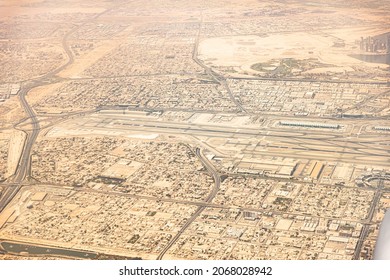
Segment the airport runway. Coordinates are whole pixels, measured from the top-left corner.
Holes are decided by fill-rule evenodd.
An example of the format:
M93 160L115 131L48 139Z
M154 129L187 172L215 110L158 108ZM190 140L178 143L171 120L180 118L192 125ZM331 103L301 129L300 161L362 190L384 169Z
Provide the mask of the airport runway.
M90 117L69 122L62 127L72 130L77 136L77 129L92 134L109 134L109 132L121 132L123 136L127 133L149 133L175 135L184 135L200 137L221 139L231 146L236 146L237 151L255 157L263 155L289 157L303 159L310 159L351 163L363 163L367 162L383 166L390 166L390 134L380 134L376 132L353 134L346 131L330 129L306 129L276 126L255 128L251 127L235 127L218 124L202 124L178 122L162 121L156 117L140 116L132 116L96 114ZM257 144L255 148L250 147L253 143ZM217 149L223 149L223 147L213 147Z

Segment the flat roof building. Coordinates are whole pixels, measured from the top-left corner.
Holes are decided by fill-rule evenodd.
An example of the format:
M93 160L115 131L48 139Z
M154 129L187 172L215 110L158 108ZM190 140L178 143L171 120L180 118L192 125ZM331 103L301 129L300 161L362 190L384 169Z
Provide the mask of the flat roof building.
M305 122L287 121L280 121L279 124L283 126L296 126L301 127L316 128L320 128L335 129L339 129L340 127L340 125L336 124L318 123L312 122Z

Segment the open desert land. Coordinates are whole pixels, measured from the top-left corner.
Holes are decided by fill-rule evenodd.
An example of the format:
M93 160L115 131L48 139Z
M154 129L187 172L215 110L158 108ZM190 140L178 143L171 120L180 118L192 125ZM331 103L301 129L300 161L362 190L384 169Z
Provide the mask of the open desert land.
M381 223L390 204L390 31L389 1L333 1L318 0L304 1L150 0L93 1L67 0L13 0L0 2L0 193L0 259L184 259L245 260L372 259Z

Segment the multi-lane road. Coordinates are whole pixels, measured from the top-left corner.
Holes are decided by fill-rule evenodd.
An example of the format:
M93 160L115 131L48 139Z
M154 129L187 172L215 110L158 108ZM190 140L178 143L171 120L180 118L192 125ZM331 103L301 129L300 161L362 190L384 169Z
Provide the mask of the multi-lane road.
M202 15L202 19L199 24L199 28L197 36L195 42L193 51L192 56L193 61L196 63L205 70L205 73L211 78L219 84L225 88L231 100L237 107L239 111L243 112L247 112L246 110L241 104L234 96L227 82L225 77L217 73L203 63L198 57L198 52L200 37L201 29L203 21L203 17Z
M11 184L8 185L0 199L0 212L4 211L3 210L18 192L24 179L28 177L30 173L31 164L30 160L31 160L30 154L33 146L38 136L40 130L40 126L34 111L28 103L26 99L26 96L29 91L37 85L34 84L27 87L22 88L19 92L19 98L24 110L28 117L31 121L32 129L27 132L27 137L24 148L22 152L16 172L12 180Z
M213 178L214 182L214 185L210 193L207 197L204 202L209 203L211 202L218 192L220 187L221 181L220 175L211 163L207 159L203 154L199 148L196 148L195 153L196 155ZM176 235L174 236L160 253L156 259L161 260L169 249L173 246L184 232L196 219L203 211L207 207L203 206L199 206L197 209L186 222Z
M26 115L25 121L28 120L32 127L25 130L27 137L24 148L20 157L18 166L13 177L9 179L10 183L5 189L4 193L0 198L0 214L21 188L23 181L29 177L31 172L31 154L32 148L38 136L41 129L36 113L26 99L27 94L34 88L52 83L57 79L56 75L69 66L74 62L74 56L68 44L68 40L69 36L78 30L83 25L80 25L73 28L65 34L62 40L62 46L67 56L67 61L57 68L37 78L24 83L18 93L19 100ZM96 17L100 15L99 13Z
M26 114L24 121L28 120L32 127L31 129L26 129L27 137L24 148L19 160L19 164L13 177L9 179L10 183L6 186L5 190L0 198L0 214L17 193L21 187L23 181L29 177L31 172L31 154L32 148L38 136L41 129L37 115L26 99L26 95L33 89L37 87L53 83L60 79L56 75L74 63L74 55L68 43L69 37L85 25L90 23L118 6L116 5L107 9L102 12L95 15L90 19L85 21L82 23L73 27L63 36L61 41L63 50L64 50L67 56L67 60L62 65L43 75L31 80L24 82L18 94L20 102Z
M250 127L237 127L206 124L184 123L163 121L159 119L138 118L128 118L121 116L98 114L81 125L75 129L95 131L129 131L149 132L167 134L197 136L212 138L222 138L233 143L239 139L246 139L249 147L251 139L258 139L264 143L259 150L246 151L244 148L241 152L254 155L286 156L296 158L331 160L341 162L357 163L368 162L385 166L390 166L389 153L389 137L378 134L371 135L367 133L356 135L349 134L344 131L327 131L304 129L298 130L273 126L260 127L256 128ZM26 114L26 118L31 126L25 130L27 137L23 151L21 155L16 173L9 181L0 199L0 213L18 192L22 185L31 174L31 153L35 142L41 130L40 124L36 114L26 99L27 94L34 88L51 83L57 79L56 75L75 62L73 54L68 44L68 38L85 24L81 24L71 29L62 39L62 46L68 57L66 63L46 74L24 84L18 94L22 106ZM221 182L221 176L198 147L194 152L213 179L214 183L207 197L196 205L197 209L186 222L179 231L169 242L159 255L157 259L162 259L169 249L178 241L181 236L200 215L206 207L213 207L212 202L219 190ZM242 105L234 96L231 91L225 77L217 73L198 59L199 36L202 24L200 21L199 32L193 50L193 60L204 69L206 74L225 89L230 98L235 104L239 112L246 113L246 109ZM382 190L378 189L369 214L367 224L371 220ZM358 254L368 231L368 226L364 227L356 252ZM102 13L98 14L87 22L92 21L111 9L108 9Z

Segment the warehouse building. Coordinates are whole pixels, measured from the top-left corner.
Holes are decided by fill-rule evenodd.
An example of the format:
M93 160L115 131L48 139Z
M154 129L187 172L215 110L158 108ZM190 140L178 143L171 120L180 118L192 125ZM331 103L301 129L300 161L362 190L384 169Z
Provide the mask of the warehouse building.
M299 127L316 128L337 129L341 128L340 127L340 125L336 124L321 123L309 122L304 122L286 121L280 121L279 124L283 126L295 126Z

